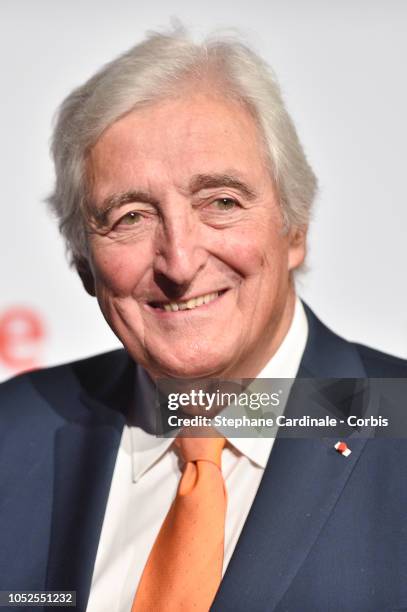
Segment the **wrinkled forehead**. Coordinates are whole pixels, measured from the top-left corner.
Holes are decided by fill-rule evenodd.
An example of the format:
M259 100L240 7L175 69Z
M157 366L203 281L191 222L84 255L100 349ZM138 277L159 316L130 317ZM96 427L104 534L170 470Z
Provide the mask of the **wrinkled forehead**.
M174 180L181 185L190 183L192 177L200 174L229 173L232 168L242 174L254 175L269 166L262 136L254 116L247 106L218 94L191 92L187 95L160 101L135 109L120 118L107 128L89 152L87 159L87 177L95 197L103 197L102 191L114 185L118 180L131 183L136 179L141 189L146 187L161 181Z

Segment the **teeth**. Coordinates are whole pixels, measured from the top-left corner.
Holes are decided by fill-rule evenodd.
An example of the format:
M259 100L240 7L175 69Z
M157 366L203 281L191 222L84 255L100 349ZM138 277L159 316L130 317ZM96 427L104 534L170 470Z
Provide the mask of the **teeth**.
M208 304L219 296L219 292L215 292L208 294L187 300L189 301L179 302L174 302L163 304L161 308L162 308L167 312L175 312L181 310L190 310L195 308L204 304Z

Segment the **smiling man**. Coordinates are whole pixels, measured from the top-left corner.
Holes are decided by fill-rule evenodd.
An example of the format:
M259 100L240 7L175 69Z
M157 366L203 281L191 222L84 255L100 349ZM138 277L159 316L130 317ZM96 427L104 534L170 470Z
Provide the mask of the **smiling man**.
M4 384L0 390L3 442L0 519L4 560L0 562L0 590L76 591L76 609L91 612L239 611L372 612L407 607L407 595L403 588L406 492L403 482L407 451L404 440L367 440L356 428L347 429L347 444L337 447L326 439L240 438L234 436L158 438L154 412L154 382L162 378L180 380L279 378L348 379L346 389L335 395L334 413L345 420L357 395L355 379L407 377L405 362L340 338L327 329L296 296L293 272L302 265L306 252L306 233L317 184L267 64L241 43L227 39L195 44L182 32L154 34L106 66L63 101L52 141L57 181L49 202L57 217L72 260L88 293L96 297L104 317L125 348L78 362L23 375ZM291 393L286 412L306 410L306 398ZM319 418L330 413L323 404L316 407Z
M135 361L145 367L152 376L209 376L234 378L256 376L270 359L286 334L293 316L295 297L290 272L302 262L305 254L305 230L296 228L286 230L284 218L258 128L247 106L213 90L210 73L205 81L188 83L170 99L158 100L144 108L131 111L107 128L90 152L86 163L90 180L89 263L95 292L104 315Z

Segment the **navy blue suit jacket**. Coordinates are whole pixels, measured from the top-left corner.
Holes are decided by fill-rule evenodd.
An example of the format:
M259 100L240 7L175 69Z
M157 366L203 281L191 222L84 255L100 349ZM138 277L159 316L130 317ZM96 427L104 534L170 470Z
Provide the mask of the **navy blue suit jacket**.
M321 439L285 439L278 436L261 484L212 608L215 612L382 612L407 609L407 440L349 438L353 453L346 459ZM0 590L77 590L77 610L85 610L108 495L126 411L131 402L134 382L134 365L123 349L74 363L19 376L0 386ZM331 332L307 309L310 331L299 373L300 377L362 378L367 377L407 378L406 362L345 341Z

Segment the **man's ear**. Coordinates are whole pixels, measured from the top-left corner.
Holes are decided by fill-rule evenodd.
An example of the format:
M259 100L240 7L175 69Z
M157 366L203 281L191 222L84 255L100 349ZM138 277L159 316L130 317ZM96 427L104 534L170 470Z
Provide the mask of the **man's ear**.
M300 227L292 227L289 231L289 270L292 271L301 266L305 260L306 250L307 226L302 226Z
M83 258L75 258L74 264L79 275L82 281L84 287L88 294L95 298L96 294L95 289L94 277L87 259Z

